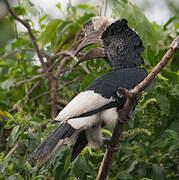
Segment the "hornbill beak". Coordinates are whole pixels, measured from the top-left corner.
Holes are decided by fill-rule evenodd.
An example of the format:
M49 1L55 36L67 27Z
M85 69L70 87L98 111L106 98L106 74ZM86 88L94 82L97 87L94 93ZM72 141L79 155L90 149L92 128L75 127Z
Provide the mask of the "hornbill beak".
M104 49L99 47L95 47L97 48L93 48L86 53L77 63L77 65L87 60L98 58L102 58L106 57Z
M92 49L88 52L79 60L78 64L86 60L97 58L101 58L105 57L105 53L103 48L103 43L101 39L101 36L106 29L110 24L114 22L113 20L105 17L100 16L92 18L86 22L83 26L83 30L85 34L85 36L83 40L76 50L74 55L77 55L81 50L89 45L93 44L97 44L101 46L99 47L97 47Z

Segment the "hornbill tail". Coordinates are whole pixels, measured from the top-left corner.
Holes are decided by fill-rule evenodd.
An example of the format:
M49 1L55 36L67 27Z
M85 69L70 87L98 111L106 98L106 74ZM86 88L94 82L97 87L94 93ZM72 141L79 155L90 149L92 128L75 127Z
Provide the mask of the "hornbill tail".
M70 125L67 123L61 123L44 141L38 146L28 158L26 161L26 164L33 161L38 160L39 160L39 164L41 164L50 158L51 156L57 149L60 145L64 143L64 140L71 137L75 131L77 129L75 129Z

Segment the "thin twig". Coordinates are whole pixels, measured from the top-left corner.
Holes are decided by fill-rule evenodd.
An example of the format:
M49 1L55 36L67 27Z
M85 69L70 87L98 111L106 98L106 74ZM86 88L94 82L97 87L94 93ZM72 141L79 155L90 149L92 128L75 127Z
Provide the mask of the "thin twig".
M63 88L72 84L75 82L76 82L80 79L78 77L74 79L65 83L63 86L55 90L55 91L59 91L63 89ZM48 90L50 91L47 91L36 96L31 99L32 100L34 100L42 96L44 96L52 92L52 90Z
M20 142L19 142L15 144L6 155L4 159L5 159L5 160L13 154L20 146ZM40 123L41 128L42 127L45 126L49 121L44 121L46 122ZM34 133L35 132L35 128L33 128L28 132L30 133Z
M63 54L68 55L68 56L63 59L60 64L58 68L57 69L56 74L55 72L55 77L57 77L61 74L61 70L69 60L71 60L72 57L75 61L76 62L78 62L79 61L75 55L74 57L73 50L70 51L59 52L57 53L53 56L58 56ZM89 74L89 70L82 64L79 65L83 68L83 69L86 74Z
M122 89L123 93L125 93L127 97L127 100L123 108L123 109L118 112L119 119L114 129L113 136L112 134L111 142L110 144L111 148L107 148L105 153L100 167L98 173L96 180L106 180L108 175L109 169L112 162L112 158L114 154L114 151L111 150L114 149L118 146L122 132L126 125L130 116L130 114L132 110L135 105L138 98L141 94L149 85L152 81L157 75L167 64L173 55L176 50L179 49L179 35L172 43L169 49L166 53L162 59L157 65L149 74L144 80L133 89L130 91Z
M30 82L36 80L36 79L44 77L45 74L43 73L44 74L39 74L32 77L31 78L16 82L16 83L12 85L12 87L16 87L28 82ZM71 67L69 68L65 68L61 70L61 73L63 73L67 71L74 70L77 68L75 67ZM52 68L53 64L52 65L52 66L47 69L50 70Z
M13 146L13 147L8 153L5 157L4 159L6 160L9 156L11 156L20 145L20 143L18 143Z
M39 78L44 77L44 74L40 74L36 75L29 79L27 79L17 82L13 85L12 86L12 87L16 87L28 82L30 82Z
M34 90L38 87L39 87L40 83L40 81L37 81L32 87L29 91L22 99L18 100L18 102L17 102L12 106L14 107L7 112L11 112L17 110L19 104L24 100L28 98L28 96L30 96Z
M31 48L23 48L21 49L20 49L12 51L0 58L0 61L5 59L6 58L7 58L13 55L22 51L22 52L25 51L37 51L35 49ZM49 58L51 58L51 55L44 51L40 51L43 53L41 54L45 54L43 55Z

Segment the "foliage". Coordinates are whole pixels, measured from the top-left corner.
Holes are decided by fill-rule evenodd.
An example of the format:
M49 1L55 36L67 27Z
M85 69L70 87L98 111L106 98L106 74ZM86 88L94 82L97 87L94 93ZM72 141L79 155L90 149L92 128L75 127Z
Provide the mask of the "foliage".
M1 45L0 73L0 161L0 179L58 179L66 179L71 180L75 178L94 180L96 176L105 151L104 146L97 150L93 150L88 146L84 149L79 157L71 164L70 160L71 149L65 146L59 149L55 155L46 163L41 168L33 167L34 164L24 164L25 160L33 150L56 126L51 124L50 116L51 104L49 85L47 79L42 75L42 68L38 61L32 42L27 32L19 32L15 36L11 34L6 36L10 39ZM119 179L124 180L136 179L145 180L162 180L166 179L173 180L179 178L179 158L178 154L179 146L179 113L178 109L179 105L179 52L177 52L166 68L160 73L155 81L142 96L137 106L133 117L123 134L120 145L120 151L116 153L110 170L110 179L115 180ZM55 61L55 66L49 70L51 74L55 73L57 68L66 56L62 55L55 57L52 62L49 60L52 55L65 50L69 50L77 37L76 33L80 31L82 24L87 20L95 15L95 7L86 4L73 6L70 3L67 8L67 14L64 19L47 19L49 15L45 15L31 3L27 1L24 7L20 5L14 8L18 15L23 15L30 23L39 45L49 68ZM138 7L125 0L120 2L115 1L115 7L113 10L113 17L128 18L130 28L135 28L144 42L145 52L143 55L145 62L144 66L149 72L153 68L162 57L166 51L171 40L178 35L178 16L173 17L163 26L157 24L149 21ZM84 64L89 72L88 76L81 66L69 69L75 65L75 61L72 59L65 64L64 68L69 70L59 75L58 81L57 104L58 112L81 90L85 89L89 83L101 75L110 71L110 67L103 61L94 60ZM5 157L10 149L17 144L21 145L14 153L7 157ZM34 28L32 20L34 16L38 17L39 26L38 30ZM2 20L13 25L15 23L14 19L9 15ZM102 130L104 134L108 139L111 135L109 126ZM78 76L78 81L64 85L74 79ZM31 89L39 81L38 88ZM58 2L57 6L61 11L61 6Z

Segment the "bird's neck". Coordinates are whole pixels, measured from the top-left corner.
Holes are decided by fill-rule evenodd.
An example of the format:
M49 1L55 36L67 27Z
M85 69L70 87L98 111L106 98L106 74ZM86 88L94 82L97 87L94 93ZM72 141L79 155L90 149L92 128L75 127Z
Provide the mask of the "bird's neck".
M114 66L116 67L112 67L112 71L115 72L116 71L120 71L124 69L129 69L140 68L140 66L136 66L130 67L132 66L127 67L129 66L123 67L116 66L118 67Z
M127 54L119 54L115 56L110 56L110 54L108 54L108 60L107 60L110 64L111 65L113 70L119 70L119 69L140 67L143 63L144 62L143 59L140 54L138 54L131 52L130 54L130 52Z

